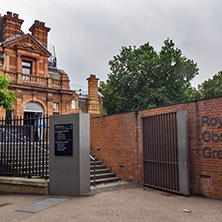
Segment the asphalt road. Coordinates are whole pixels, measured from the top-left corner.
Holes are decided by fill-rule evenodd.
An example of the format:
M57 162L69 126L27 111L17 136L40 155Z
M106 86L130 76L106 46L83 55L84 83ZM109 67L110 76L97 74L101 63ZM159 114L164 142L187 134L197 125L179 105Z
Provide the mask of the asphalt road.
M93 221L102 222L112 221L129 222L145 221L149 222L181 222L217 222L222 222L222 201L195 196L186 197L161 191L149 188L130 188L132 189L127 189L97 194L92 196L80 197L69 197L68 201L46 209L36 213L17 212L16 210L49 198L53 196L23 195L12 195L0 194L0 222L11 222L15 221L30 222L52 221L71 222L75 221L80 222L89 222ZM61 198L66 198L68 197L60 197Z

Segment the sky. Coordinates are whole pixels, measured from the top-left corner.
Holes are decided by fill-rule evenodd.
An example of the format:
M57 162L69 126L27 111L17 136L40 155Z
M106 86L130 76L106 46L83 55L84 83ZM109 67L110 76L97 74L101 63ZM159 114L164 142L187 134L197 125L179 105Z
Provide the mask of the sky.
M172 39L176 46L181 49L183 55L197 63L199 70L199 74L192 82L192 86L196 86L216 74L222 69L222 0L65 0L7 0L1 2L1 15L5 15L7 11L10 11L19 14L19 18L25 20L21 28L25 33L29 33L29 29L35 20L43 21L47 27L51 28L48 37L48 43L55 45L58 68L63 69L70 77L72 89L87 89L87 79L90 74L95 74L101 81L106 81L109 73L109 61L120 52L122 46L139 46L148 42L159 52L163 43L167 38Z

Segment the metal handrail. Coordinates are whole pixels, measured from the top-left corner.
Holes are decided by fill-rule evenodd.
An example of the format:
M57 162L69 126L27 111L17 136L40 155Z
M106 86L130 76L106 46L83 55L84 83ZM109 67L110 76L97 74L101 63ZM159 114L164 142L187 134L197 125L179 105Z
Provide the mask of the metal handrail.
M93 180L94 188L96 184L95 181L95 159L91 154L90 157L94 162L94 173Z

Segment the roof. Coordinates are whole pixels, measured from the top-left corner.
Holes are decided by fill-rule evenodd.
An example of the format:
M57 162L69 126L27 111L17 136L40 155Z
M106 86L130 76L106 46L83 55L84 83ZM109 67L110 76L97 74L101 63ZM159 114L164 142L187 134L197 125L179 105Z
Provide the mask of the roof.
M3 43L8 42L21 37L25 35L30 35L31 36L43 47L48 51L48 49L44 46L46 45L44 45L37 39L32 35L31 35L28 33L29 34L25 34L23 33L25 32L21 32L24 34L21 35L16 35L8 38L4 41L5 42Z
M17 35L10 37L5 40L4 42L8 42L15 39L19 38L23 35Z
M21 35L17 35L7 38L3 43L2 41L2 46L6 46L6 47L14 42L14 43L20 41L21 39L21 41L25 39L26 38L31 38L35 41L33 42L37 42L34 44L38 45L39 50L40 50L45 53L45 55L49 56L47 57L51 56L51 54L48 50L40 41L30 34L28 33L29 34Z
M59 73L58 72L54 72L49 70L48 72L50 77L54 79L60 79L61 77Z

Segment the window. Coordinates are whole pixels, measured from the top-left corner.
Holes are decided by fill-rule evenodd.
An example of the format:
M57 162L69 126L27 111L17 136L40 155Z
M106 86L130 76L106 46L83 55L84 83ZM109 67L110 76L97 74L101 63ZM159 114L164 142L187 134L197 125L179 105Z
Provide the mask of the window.
M32 73L32 62L23 60L22 63L22 73L25 74L31 75ZM31 81L31 77L27 76L23 76L23 80L30 81Z
M22 73L27 74L32 74L32 62L23 60L22 63Z
M55 103L54 101L53 106L53 111L59 111L59 103Z
M72 109L76 109L76 100L72 100Z

